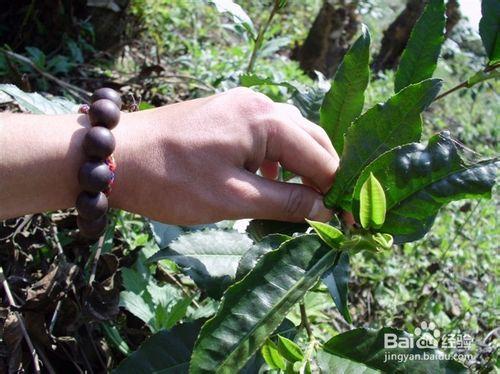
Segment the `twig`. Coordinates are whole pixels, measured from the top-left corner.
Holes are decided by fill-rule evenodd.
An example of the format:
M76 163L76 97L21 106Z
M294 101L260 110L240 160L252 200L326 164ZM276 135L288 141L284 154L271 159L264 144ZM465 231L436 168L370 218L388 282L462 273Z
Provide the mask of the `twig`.
M489 332L486 336L483 341L483 344L487 344L487 343L490 338L490 337L498 335L500 331L500 327L497 327Z
M51 226L53 237L54 242L56 246L57 251L60 258L61 259L65 259L65 257L63 249L61 244L58 238L58 232L57 227L53 221L51 219Z
M40 366L38 356L36 351L27 331L24 321L23 316L19 312L14 310L13 312L19 322L20 327L22 331L23 336L27 344L31 354L33 360L35 373L40 373ZM14 301L10 288L6 279L3 271L3 267L0 266L0 278L1 282L6 294L9 306L13 308L18 308Z
M184 285L166 270L164 270L160 265L159 269L161 269L162 273L162 275L164 275L177 285L186 296L191 297L190 293L185 289ZM200 306L193 298L192 302L195 307L200 308Z
M273 7L271 11L267 20L263 26L259 28L259 30L256 40L255 38L254 46L252 52L246 72L247 74L252 73L257 55L257 54L261 47L264 39L264 36L273 18L279 9L279 1L275 0Z
M313 336L310 324L305 307L304 303L302 302L301 301L299 305L300 309L301 321L301 327L302 325L305 329L307 333L307 334L310 341L313 337Z
M16 228L14 232L6 236L7 237L0 238L0 240L6 240L10 238L14 239L17 234L30 222L34 215L32 214L21 217L17 222L16 220L16 225L19 220L23 220L22 221Z
M43 361L45 368L49 373L50 374L56 374L56 372L54 368L50 362L43 349L38 345L36 345L37 351Z
M98 261L100 257L102 249L104 243L105 233L103 233L100 237L98 243L95 255L93 261L91 273L89 277L89 281L88 284L92 286L93 281L94 281L97 268Z
M471 84L470 86L469 80L467 80L462 82L456 86L446 91L442 94L437 96L433 101L436 101L454 92L463 88L468 88L472 86ZM482 72L487 73L497 69L499 66L500 68L500 63L496 63L487 67Z
M442 94L437 96L434 100L435 101L436 101L458 90L464 88L468 87L468 81L464 81L458 85L446 91Z
M54 328L62 303L62 299L60 299L57 304L50 322L49 329L49 333L51 336Z
M41 69L32 61L28 58L17 53L6 50L2 50L6 55L28 65L36 71L45 78L50 80L64 88L65 88L71 91L75 94L82 99L87 101L90 97L90 93L80 88L62 80L45 71Z

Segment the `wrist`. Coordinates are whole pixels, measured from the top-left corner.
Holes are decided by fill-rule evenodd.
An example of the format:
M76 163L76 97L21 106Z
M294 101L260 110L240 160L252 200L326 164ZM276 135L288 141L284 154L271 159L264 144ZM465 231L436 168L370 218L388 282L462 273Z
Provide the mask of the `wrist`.
M116 141L116 147L113 156L116 164L115 177L111 192L108 197L109 201L109 206L116 209L133 210L134 202L138 191L137 186L137 182L140 178L141 167L140 162L141 152L140 147L142 135L137 127L145 124L137 121L134 125L134 113L128 113L122 112L120 122L118 126L112 130L114 136Z

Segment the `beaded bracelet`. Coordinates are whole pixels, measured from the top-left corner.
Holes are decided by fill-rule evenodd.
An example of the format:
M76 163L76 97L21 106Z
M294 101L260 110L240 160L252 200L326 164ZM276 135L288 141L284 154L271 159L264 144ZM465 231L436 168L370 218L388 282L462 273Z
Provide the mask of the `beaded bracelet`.
M120 96L117 92L109 88L101 88L94 92L91 98L91 106L81 106L80 112L88 114L91 127L84 137L82 145L84 152L88 159L81 167L78 174L79 185L83 191L77 196L76 207L78 213L77 224L81 234L87 238L96 239L105 231L107 223L108 198L114 179L116 166L112 155L116 145L114 137L110 130L114 128L119 122L122 103Z

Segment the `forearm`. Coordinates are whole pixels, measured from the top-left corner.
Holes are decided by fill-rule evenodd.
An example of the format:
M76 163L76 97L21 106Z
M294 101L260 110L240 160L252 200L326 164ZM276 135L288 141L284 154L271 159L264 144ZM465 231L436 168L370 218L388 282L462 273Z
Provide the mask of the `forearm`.
M83 138L90 127L87 116L82 114L60 115L56 116L0 113L0 219L12 218L26 214L72 208L81 189L78 184L78 170L85 160L82 144ZM116 140L116 147L114 155L117 166L116 176L109 202L111 207L137 210L136 204L138 200L154 207L155 203L148 186L140 186L144 178L144 163L154 163L153 156L163 151L158 148L159 136L153 129L162 126L161 122L173 124L175 120L187 116L186 112L192 104L191 103L175 104L159 109L133 113L122 113L119 125L112 130Z
M186 225L213 222L224 219L257 218L301 221L305 218L327 221L332 214L323 205L320 191L324 193L330 188L338 163L338 158L325 132L302 117L297 109L285 104L274 103L264 96L242 88L209 97L133 113L122 113L119 124L112 131L116 141L114 156L117 166L114 183L109 199L109 206L133 212L159 221ZM86 115L44 116L40 115L0 114L0 219L73 207L79 193L78 172L85 159L82 142L90 126ZM308 180L313 187L274 181L279 164ZM254 175L255 171L263 165L268 167L262 170L264 178Z
M84 157L81 145L83 137L89 125L85 115L68 115L54 116L2 113L0 117L0 219L11 218L26 214L68 208L74 205L79 190L77 177L79 166L83 163Z

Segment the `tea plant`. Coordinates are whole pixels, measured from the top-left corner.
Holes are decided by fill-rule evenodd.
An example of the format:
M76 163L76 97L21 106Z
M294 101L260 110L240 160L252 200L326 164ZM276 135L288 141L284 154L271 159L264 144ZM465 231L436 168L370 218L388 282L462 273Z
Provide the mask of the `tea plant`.
M363 112L366 91L369 81L369 59L370 35L366 27L344 58L323 101L317 117L337 150L342 150L340 165L334 184L325 197L325 204L336 212L351 212L357 223L344 222L340 213L329 224L308 221L312 231L306 225L254 220L247 226L246 233L211 230L189 232L173 243L167 228L154 223L155 234L163 237L162 245L171 245L150 258L151 263L168 258L183 267L201 289L216 298L222 295L217 313L200 327L199 322L191 322L154 336L118 367L117 372L164 370L174 370L205 373L257 372L264 362L268 369L280 372L345 372L382 370L389 372L465 372L466 368L456 361L444 358L438 347L413 344L389 348L384 343L386 334L403 341L415 341L406 332L388 327L377 330L357 328L338 335L323 343L314 336L303 300L309 290L318 288L319 280L327 286L338 309L347 322L351 322L347 301L350 256L361 251L376 253L390 250L394 243L401 244L421 239L430 229L439 210L450 201L490 197L500 160L496 159L479 160L447 131L443 131L422 143L422 114L434 101L454 92L496 77L500 59L497 3L484 0L480 32L489 60L488 65L465 82L439 95L442 82L432 77L444 38L445 8L443 0L431 0L415 26L395 76L395 95ZM385 359L385 354L434 354L435 359L402 361ZM290 85L250 75L242 77L246 85ZM296 327L287 317L296 304L300 304L300 324ZM306 341L293 338L305 330ZM216 239L215 232L225 232ZM254 240L249 247L247 236ZM258 42L252 55L257 55Z

